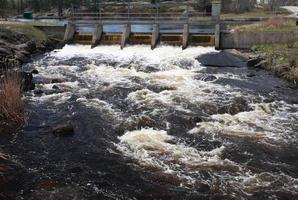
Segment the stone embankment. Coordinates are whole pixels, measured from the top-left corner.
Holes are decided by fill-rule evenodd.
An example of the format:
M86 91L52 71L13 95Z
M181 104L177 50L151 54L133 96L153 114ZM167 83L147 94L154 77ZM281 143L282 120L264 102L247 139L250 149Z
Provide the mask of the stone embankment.
M0 29L0 75L5 73L11 70L17 71L21 68L22 64L30 62L32 57L38 55L42 54L48 51L54 50L54 49L62 47L61 42L55 39L50 38L45 41L40 42L33 40L26 35L22 33L17 32L6 29ZM22 78L24 84L23 86L24 90L29 90L34 88L32 81L32 73L18 72Z

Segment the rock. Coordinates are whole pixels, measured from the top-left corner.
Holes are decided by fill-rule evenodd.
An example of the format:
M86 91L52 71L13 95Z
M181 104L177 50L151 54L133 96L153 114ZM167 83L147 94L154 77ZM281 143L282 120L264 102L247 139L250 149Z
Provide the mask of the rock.
M260 56L258 56L256 57L250 58L247 62L247 66L250 67L254 67L259 63L265 59Z
M213 75L210 75L205 78L203 80L207 82L213 81L217 79L217 77Z
M35 84L33 82L33 75L31 73L21 72L20 72L22 76L22 87L24 91L34 90L35 88Z
M217 79L217 77L213 75L203 74L197 74L199 75L195 75L193 78L197 80L206 81L204 82L209 82L213 81Z
M51 80L52 85L53 84L56 83L61 83L65 82L65 80L60 78L55 78Z
M30 53L33 53L36 49L36 45L35 41L31 40L27 42L22 44L16 45L16 49L20 51L26 51Z
M74 129L72 125L71 124L67 124L65 125L60 125L54 128L53 127L52 133L56 136L60 137L64 137L73 136L74 134Z
M198 189L199 192L204 193L210 192L210 186L209 185L204 183L201 183L197 186L199 186Z
M33 53L36 49L36 45L35 41L31 40L25 44L27 45L26 51L31 52L29 53Z
M12 51L10 49L2 47L0 47L0 56L6 56L12 54Z
M43 90L39 89L35 90L34 89L34 94L39 95L43 94L45 92Z
M17 59L23 63L27 63L31 61L31 58L27 56L21 52L17 52L15 56L16 56Z
M235 115L241 112L248 111L249 109L248 103L244 97L236 97L236 99L235 97L229 107L229 112L231 115Z
M59 87L57 85L53 85L52 88L52 89L59 90Z
M253 73L249 73L248 72L247 77L251 77L249 78L254 77L257 75Z
M244 58L229 52L225 51L220 51L222 52L215 52L204 54L198 57L197 59L201 64L205 66L222 67L245 67L246 65L247 60Z
M33 74L39 74L39 71L36 69L34 69L30 72Z
M268 61L266 60L262 60L262 61L255 65L254 67L257 68L263 69L264 68L268 65Z

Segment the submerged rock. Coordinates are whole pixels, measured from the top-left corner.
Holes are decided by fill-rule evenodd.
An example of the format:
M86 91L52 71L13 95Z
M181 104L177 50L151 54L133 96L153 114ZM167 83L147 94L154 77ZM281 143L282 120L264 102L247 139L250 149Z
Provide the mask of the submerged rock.
M51 80L51 83L61 83L65 82L65 80L61 78L55 78Z
M39 89L38 89L34 91L34 94L39 95L43 94L45 92L43 90Z
M65 125L61 125L57 126L52 129L52 133L56 136L61 137L73 136L74 134L74 129L72 125L71 124L67 124Z
M248 103L246 99L243 97L237 97L235 98L234 98L230 106L229 107L229 112L231 115L235 115L241 112L248 111L249 109Z
M59 90L59 87L57 85L53 85L52 88L52 89Z
M36 69L34 69L30 72L33 74L39 74L39 71Z

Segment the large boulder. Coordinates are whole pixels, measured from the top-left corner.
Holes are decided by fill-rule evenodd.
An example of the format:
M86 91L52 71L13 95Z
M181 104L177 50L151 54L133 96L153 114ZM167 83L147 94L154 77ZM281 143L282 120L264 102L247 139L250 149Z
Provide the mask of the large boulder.
M53 134L58 137L66 137L73 136L74 134L74 129L72 125L73 124L65 124L63 125L59 125L53 128L52 131Z
M228 51L221 51L219 52L215 52L204 54L198 57L197 59L201 64L205 66L220 67L246 67L247 65L247 59L243 56L238 55L230 52Z

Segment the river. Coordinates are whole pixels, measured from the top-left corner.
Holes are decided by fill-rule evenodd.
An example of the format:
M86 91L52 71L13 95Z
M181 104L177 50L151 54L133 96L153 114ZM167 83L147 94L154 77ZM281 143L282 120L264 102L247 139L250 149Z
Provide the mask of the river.
M129 46L122 50L117 46L100 46L90 50L90 46L77 45L67 45L62 49L51 52L24 66L24 70L38 69L39 73L33 78L37 84L37 90L25 94L27 123L3 149L12 156L13 160L21 165L24 171L19 176L16 184L7 189L19 199L178 199L298 199L298 88L261 70L228 67L220 68L202 66L195 58L202 54L216 51L212 48L204 47L191 47L183 51L180 47L160 46L153 51L147 46ZM51 132L54 126L72 123L74 130L74 135L66 137L58 137ZM58 79L57 83L50 83L54 79Z

